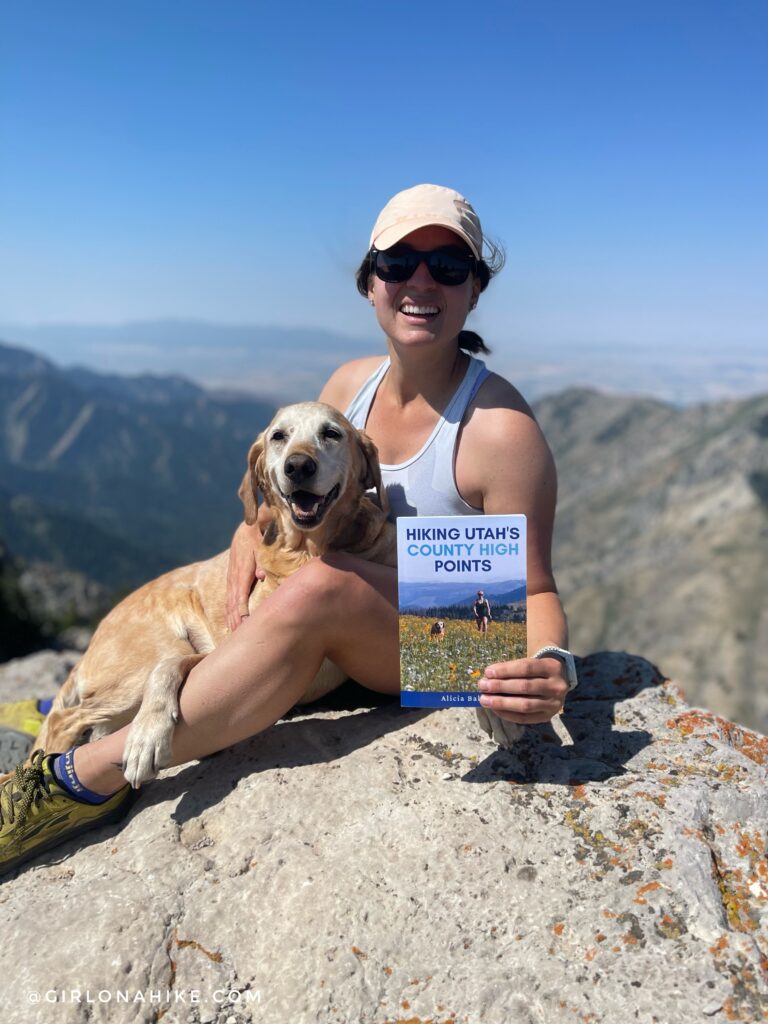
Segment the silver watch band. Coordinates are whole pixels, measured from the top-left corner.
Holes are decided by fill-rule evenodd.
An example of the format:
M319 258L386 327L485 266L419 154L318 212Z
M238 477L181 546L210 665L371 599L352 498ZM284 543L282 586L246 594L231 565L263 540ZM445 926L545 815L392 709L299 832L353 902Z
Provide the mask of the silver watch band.
M573 654L569 651L554 645L548 645L537 651L532 657L537 659L549 656L555 656L560 658L563 662L565 666L568 683L569 693L578 686L578 678Z

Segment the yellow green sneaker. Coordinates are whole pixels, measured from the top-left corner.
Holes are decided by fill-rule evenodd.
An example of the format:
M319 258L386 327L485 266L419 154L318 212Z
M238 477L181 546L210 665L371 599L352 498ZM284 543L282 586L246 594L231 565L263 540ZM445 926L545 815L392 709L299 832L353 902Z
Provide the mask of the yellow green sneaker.
M0 774L12 771L16 765L26 759L31 749L45 719L46 715L38 709L38 701L34 699L5 703L0 703Z
M75 799L61 786L53 773L52 763L57 754L45 755L42 749L34 752L29 766L17 765L13 777L0 785L0 876L13 870L42 853L90 829L118 821L124 817L134 802L135 793L128 784L101 804L91 804Z
M0 703L0 728L4 728L27 734L33 738L37 736L39 732L46 715L38 709L39 700L33 699L5 703Z

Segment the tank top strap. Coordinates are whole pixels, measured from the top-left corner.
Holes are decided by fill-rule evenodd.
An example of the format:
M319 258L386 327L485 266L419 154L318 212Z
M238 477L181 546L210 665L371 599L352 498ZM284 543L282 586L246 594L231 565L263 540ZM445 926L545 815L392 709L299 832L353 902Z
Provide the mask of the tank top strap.
M346 417L354 427L360 430L364 429L375 394L390 364L390 360L388 356L366 380L350 402L345 412Z
M470 361L463 379L440 418L433 432L420 451L398 466L381 465L382 477L390 505L390 517L420 515L463 515L483 511L470 505L458 493L454 475L455 451L460 427L467 409L490 372L482 361L470 355ZM364 429L376 391L391 362L387 358L363 384L348 406L345 415L357 429Z
M449 444L452 451L459 428L468 407L484 381L488 377L490 372L483 361L470 356L470 362L462 382L442 415L439 433L435 439L442 446Z
M434 491L445 496L449 506L458 504L466 510L472 508L460 497L455 481L455 458L459 432L463 419L470 404L490 372L483 361L470 356L470 364L461 385L445 412L437 435L434 440L434 465L431 485ZM451 506L451 514L457 514Z

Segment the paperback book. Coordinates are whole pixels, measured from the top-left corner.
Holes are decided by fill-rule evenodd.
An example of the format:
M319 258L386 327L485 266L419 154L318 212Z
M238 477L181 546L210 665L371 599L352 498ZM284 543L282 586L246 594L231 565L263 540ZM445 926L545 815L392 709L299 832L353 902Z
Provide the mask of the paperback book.
M473 707L479 704L478 682L488 665L526 656L526 517L522 515L472 515L441 517L399 517L397 523L398 580L400 624L401 707Z

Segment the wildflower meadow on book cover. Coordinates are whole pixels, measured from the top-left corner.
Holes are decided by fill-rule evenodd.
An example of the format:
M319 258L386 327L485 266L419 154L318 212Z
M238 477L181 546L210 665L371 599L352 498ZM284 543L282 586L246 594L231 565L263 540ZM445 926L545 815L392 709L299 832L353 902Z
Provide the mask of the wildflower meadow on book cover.
M397 523L398 577L400 628L401 707L443 707L476 706L480 701L476 683L488 665L526 655L526 517L522 515L472 515L453 517L399 517Z

